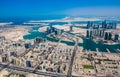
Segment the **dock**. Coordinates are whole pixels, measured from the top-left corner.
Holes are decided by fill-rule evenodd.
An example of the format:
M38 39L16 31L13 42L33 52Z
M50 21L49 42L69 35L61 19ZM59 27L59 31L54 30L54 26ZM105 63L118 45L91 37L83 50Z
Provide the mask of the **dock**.
M111 53L109 49L107 47L106 49L108 53Z

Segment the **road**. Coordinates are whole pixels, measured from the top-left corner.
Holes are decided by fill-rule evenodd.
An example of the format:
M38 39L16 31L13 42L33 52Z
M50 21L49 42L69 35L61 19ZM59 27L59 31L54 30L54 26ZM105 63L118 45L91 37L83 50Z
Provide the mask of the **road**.
M57 73L47 72L42 72L37 70L37 66L35 69L31 69L23 68L15 66L10 66L10 64L11 62L7 64L0 64L0 71L4 69L5 68L6 68L13 71L17 72L18 71L22 73L22 74L27 73L31 73L39 75L50 76L62 77L66 77L66 75ZM33 48L38 44L33 44L35 45L32 45L30 49L29 49L25 52L22 54L16 57L22 57L30 51L34 49ZM59 44L61 40L60 40L58 44Z
M36 67L35 69L31 69L23 68L15 66L10 66L10 63L6 64L0 64L0 69L1 67L0 71L1 70L5 68L10 69L8 70L18 71L22 73L31 73L39 75L50 76L63 77L71 77L72 67L74 62L74 58L76 54L78 43L78 39L76 39L74 48L73 53L72 55L70 64L69 69L67 75L56 73L48 72L44 72L36 70L38 68ZM35 45L32 45L30 49L29 49L24 53L19 56L16 57L22 57L30 51L34 49L33 48L38 44L33 44ZM62 39L60 39L57 46L58 46L61 40Z
M67 77L71 77L72 69L72 67L74 62L74 58L76 54L78 43L78 39L76 38L75 44L73 52L71 59L70 66L69 64L69 69L67 75Z
M22 57L30 51L32 51L35 47L35 46L39 44L35 43L30 47L31 48L27 50L22 54L16 57Z
M48 72L35 71L31 69L23 68L18 67L14 66L10 66L7 64L0 64L1 69L2 68L5 68L16 71L17 72L18 71L22 73L26 73L24 72L29 73L31 73L39 75L50 76L62 77L66 77L66 75L56 73Z

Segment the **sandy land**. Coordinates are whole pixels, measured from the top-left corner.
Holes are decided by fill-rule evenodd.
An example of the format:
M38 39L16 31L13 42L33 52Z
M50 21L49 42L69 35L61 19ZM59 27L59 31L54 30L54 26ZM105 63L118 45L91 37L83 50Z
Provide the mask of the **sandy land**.
M44 23L36 22L26 22L22 24L26 24L37 25L50 25L48 23Z
M16 26L18 27L5 28L7 29L2 30L1 29L0 36L4 36L7 40L16 41L21 40L19 39L23 39L23 36L27 34L28 34L28 29L29 31L30 27L20 26Z
M48 26L43 26L45 27L40 27L39 30L39 32L45 32L46 31Z
M41 20L35 21L33 20L28 22L73 22L86 21L98 21L103 19L95 18L83 18L79 17L75 18L65 17L65 18L53 20Z
M85 29L74 27L72 33L77 34L75 33L85 36L86 34L86 29Z
M76 34L77 33L84 36L86 35L86 29L75 27L73 27L73 29L72 33ZM55 28L59 29L63 29L65 31L69 31L70 30L69 26L71 25L61 25L63 26L59 25L54 25ZM77 24L74 26L81 26L85 27L87 25L85 24Z
M58 29L63 29L65 31L69 31L70 30L68 25L54 25L52 26Z
M86 36L86 29L75 27L73 27L73 31L71 33L80 35L81 36ZM63 26L59 25L54 25L55 28L59 29L63 29L65 31L69 31L70 30L69 25L61 25ZM83 27L87 25L85 24L78 24L75 26L83 26ZM83 43L83 42L82 38L79 38L79 43Z
M14 23L11 22L8 22L4 23L0 23L0 26L9 25Z

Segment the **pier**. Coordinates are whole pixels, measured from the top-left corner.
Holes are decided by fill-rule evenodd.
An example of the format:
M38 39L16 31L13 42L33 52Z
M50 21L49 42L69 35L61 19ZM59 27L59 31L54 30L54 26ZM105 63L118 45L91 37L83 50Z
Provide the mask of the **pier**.
M108 53L111 53L109 49L107 47L106 49Z

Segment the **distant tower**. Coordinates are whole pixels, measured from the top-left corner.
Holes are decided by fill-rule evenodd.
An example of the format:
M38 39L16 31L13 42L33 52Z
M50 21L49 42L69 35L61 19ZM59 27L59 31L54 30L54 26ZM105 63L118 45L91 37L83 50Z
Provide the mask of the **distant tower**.
M99 36L102 37L102 30L100 30Z
M92 31L90 31L90 38L92 38Z
M47 27L47 32L46 30L47 34L50 34L50 29L51 28Z
M93 23L90 21L88 21L87 25L87 29L88 29L93 26Z
M57 34L59 37L62 33L62 30L57 30Z
M52 32L56 31L55 30L55 28L53 27L51 27Z
M86 37L89 38L89 30L87 30Z
M102 24L102 28L106 29L107 28L107 24L106 21L103 21Z
M105 33L103 29L102 31L102 35L101 33L102 36L103 38Z
M116 23L113 23L113 29L116 29L117 25Z
M100 30L98 28L97 30L97 36L101 35L100 34Z
M58 31L56 29L55 31L55 35L57 35Z
M110 32L109 35L108 40L112 40L112 34Z
M104 38L104 40L108 40L108 32L106 32Z
M117 34L115 34L114 41L118 41L119 35Z
M70 31L73 31L73 26L70 26Z

